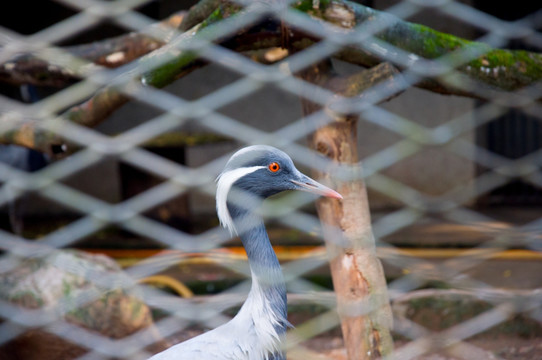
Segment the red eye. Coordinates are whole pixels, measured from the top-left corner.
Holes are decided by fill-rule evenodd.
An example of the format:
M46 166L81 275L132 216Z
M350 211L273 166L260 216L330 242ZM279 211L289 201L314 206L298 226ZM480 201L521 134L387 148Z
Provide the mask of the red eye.
M280 166L277 162L273 162L268 165L269 170L274 173L280 170Z

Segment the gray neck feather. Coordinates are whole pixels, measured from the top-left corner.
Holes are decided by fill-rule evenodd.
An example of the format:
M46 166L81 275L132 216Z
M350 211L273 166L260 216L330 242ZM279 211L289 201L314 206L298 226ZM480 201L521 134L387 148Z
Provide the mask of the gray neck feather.
M228 207L231 215L239 231L240 237L246 251L250 268L253 274L257 279L265 296L269 301L274 311L282 321L277 327L278 333L284 333L289 324L287 321L287 313L286 290L284 279L279 262L270 242L262 219L249 210L242 210L235 206L228 203Z

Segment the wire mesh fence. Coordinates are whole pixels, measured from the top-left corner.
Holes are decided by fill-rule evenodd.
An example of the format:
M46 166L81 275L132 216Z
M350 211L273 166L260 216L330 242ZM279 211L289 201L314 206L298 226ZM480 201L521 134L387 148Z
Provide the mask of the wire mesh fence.
M320 203L317 216L312 195L292 192L266 202L261 210L285 276L291 323L285 346L289 359L442 358L449 359L542 358L540 267L542 185L540 108L542 56L542 11L535 3L520 11L479 1L325 2L235 2L203 1L213 12L182 2L69 0L39 5L58 15L38 28L6 18L0 26L1 99L0 202L4 219L1 227L0 354L7 359L52 358L80 359L143 358L230 320L250 290L251 271L238 239L220 226L214 211L216 180L230 156L245 145L268 144L287 152L299 168L345 193L342 208ZM382 353L352 353L353 345L339 336L349 320L369 315L371 322L388 324L385 306L392 304L394 350ZM353 253L363 249L355 260L369 280L380 275L373 254L384 264L388 288L371 288L367 295L351 288L352 298L336 299L331 290L345 287L334 273L332 285L328 266L348 268L348 256L335 263L334 252ZM338 130L326 134L338 149L322 148L313 133L326 128ZM390 73L362 88L362 75L376 68ZM341 125L355 135L339 141Z

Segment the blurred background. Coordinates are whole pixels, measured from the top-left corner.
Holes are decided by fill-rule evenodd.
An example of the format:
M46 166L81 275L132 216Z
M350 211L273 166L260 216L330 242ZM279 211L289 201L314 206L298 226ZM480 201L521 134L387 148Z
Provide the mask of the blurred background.
M542 177L540 172L542 126L539 108L505 107L492 117L482 111L491 100L439 94L410 86L404 93L378 105L393 126L380 125L374 117L361 115L357 125L359 153L364 172L372 174L365 179L377 248L389 285L414 272L459 264L456 276L468 279L473 288L508 291L503 298L514 297L517 291L537 294L542 286L542 255L540 251L542 223ZM30 243L67 228L64 248L81 250L90 254L104 254L124 270L151 258L172 244L162 241L167 232L152 238L152 230L136 232L137 226L118 226L113 223L87 230L72 236L70 225L84 220L89 214L41 192L26 191L12 201L3 201L0 210L0 229ZM217 241L221 255L204 255L210 243L195 245L193 251L179 249L180 257L150 276L165 275L149 283L176 297L216 295L244 282L246 274L234 270L240 265L223 265L245 261L239 240ZM169 179L117 156L104 154L96 161L56 180L59 184L108 204L120 204L160 185L166 184ZM217 176L220 166L210 168L204 186L167 194L167 199L143 211L140 215L181 233L174 236L189 243L203 234L212 238L217 227L212 177ZM245 145L242 140L225 136L189 120L174 130L146 141L141 148L185 169L200 169ZM300 99L272 83L218 108L216 112L237 122L270 134L299 120L303 115ZM475 338L481 348L505 359L542 359L540 307L530 313L513 313L489 331L484 328ZM320 233L288 226L276 219L269 219L268 232L281 262L285 263L317 258L316 265L309 265L298 275L321 292L333 288ZM472 10L469 14L482 23L499 20L529 24L534 35L503 40L501 48L541 52L542 13L540 4L532 1L502 2L475 0L456 2ZM12 33L28 36L45 31L54 32L56 25L77 15L78 11L66 1L19 1L9 5L11 10L0 12L0 31L6 36ZM403 315L433 331L440 331L476 316L492 307L480 299L464 304L466 297L436 298L424 303L412 300ZM161 90L187 101L196 101L243 78L245 74L211 62ZM475 26L475 21L451 15L436 6L419 6L402 19L470 40L488 35L487 26ZM113 137L150 122L164 111L135 99L129 102L93 130L101 134ZM35 172L68 160L8 144L0 146L0 160L14 169ZM114 21L105 20L51 42L54 46L69 47L119 36L130 31ZM16 85L0 82L1 98L31 105L56 93L61 89L28 84ZM141 2L131 10L158 22L193 5L193 1L161 0ZM50 323L25 326L23 321L11 321L5 309L0 314L4 332L16 325L20 337L6 336L0 338L13 358L32 358L14 350L27 332ZM327 343L308 338L317 353L341 357L340 328L336 325L318 334ZM450 141L418 143L421 149L402 151L398 144L409 145L408 133L414 138L418 130L452 136ZM466 290L454 285L457 278L439 276L427 277L419 289ZM305 304L291 311L294 324L300 324L322 312L321 305ZM359 2L378 10L394 12L402 2L375 0ZM452 205L448 211L421 210L412 204L428 199L438 206ZM333 58L336 69L344 76L359 71L359 67ZM190 323L174 336L183 338L208 327ZM85 358L90 342L76 343L84 349L64 358ZM307 202L297 211L313 216L317 214L312 202ZM3 174L3 200L9 197L8 175ZM393 130L394 121L411 126L408 130ZM386 151L390 151L389 166L380 165ZM538 170L525 174L521 166L535 166ZM397 344L408 343L408 339L396 334ZM307 147L307 140L302 136L295 143ZM306 164L299 164L299 169L310 172ZM4 262L10 253L4 244ZM464 358L481 358L474 352ZM490 255L475 252L493 249ZM164 314L154 311L155 320Z

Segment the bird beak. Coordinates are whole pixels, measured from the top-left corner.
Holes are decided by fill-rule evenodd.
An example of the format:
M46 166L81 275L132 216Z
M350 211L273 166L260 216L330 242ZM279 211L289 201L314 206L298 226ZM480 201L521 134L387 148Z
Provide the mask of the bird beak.
M327 197L338 199L343 199L342 195L335 191L302 174L299 180L291 180L291 182L298 186L296 189L308 192Z

